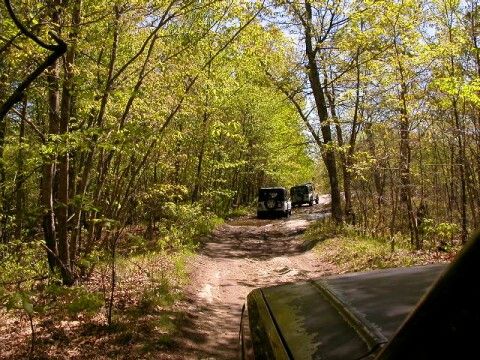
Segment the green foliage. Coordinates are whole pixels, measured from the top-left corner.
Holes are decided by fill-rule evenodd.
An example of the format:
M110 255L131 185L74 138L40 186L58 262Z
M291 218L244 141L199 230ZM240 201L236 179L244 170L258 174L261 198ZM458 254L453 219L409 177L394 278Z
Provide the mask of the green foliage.
M44 246L42 240L28 242L24 242L17 240L4 244L0 244L0 269L3 269L0 273L0 283L13 285L18 284L27 289L37 280L47 276L48 272L48 267L46 262Z
M435 223L434 219L425 219L420 227L420 231L424 234L424 240L429 248L434 248L438 246L445 248L450 248L454 243L454 238L459 236L461 230L459 224L446 222L439 223Z
M91 316L97 314L104 305L104 299L102 293L98 292L93 292L82 286L65 287L54 282L51 282L45 289L45 293L52 298L55 299L55 308L71 316L75 317L80 314Z
M402 266L411 266L419 261L416 256L410 252L411 250L406 239L396 243L395 251L392 253L392 247L390 242L382 239L358 236L353 237L341 236L338 238L329 240L324 244L320 244L318 248L318 252L329 251L331 261L337 265L341 266L344 271L355 271ZM333 245L338 249L332 254L332 250Z
M173 244L182 245L186 245L190 244L199 237L206 235L223 221L213 213L204 210L202 206L198 204L194 205L186 205L169 202L162 205L162 212L163 216L160 222L160 235L159 242L164 246L170 246Z
M33 316L35 311L33 301L30 294L26 292L22 291L15 291L9 294L4 291L3 296L0 291L0 300L3 304L4 307L8 310L23 310L28 316Z
M317 243L326 240L326 239L335 237L343 231L343 225L338 225L334 222L327 218L315 222L307 228L303 236L303 238L308 242L312 242Z
M225 215L225 218L230 219L247 216L253 213L254 208L250 206L236 206Z
M82 275L84 276L88 276L91 274L95 267L97 265L104 259L107 257L105 253L99 250L94 250L90 252L85 254L77 260L77 265L80 270Z
M180 295L174 292L169 282L166 278L163 278L159 281L152 281L151 285L144 291L141 297L139 302L139 306L140 310L144 313L151 313L162 308L168 307L174 304L175 301L179 299Z
M450 253L431 251L416 251L412 246L408 238L399 233L392 238L384 238L376 236L366 236L355 227L348 225L339 227L329 220L316 223L309 227L304 236L307 243L314 242L316 252L320 260L336 265L342 272L360 271L381 268L421 265L433 262L448 261L453 257L458 249L452 248Z
M300 119L292 106L267 78L260 61L282 64L290 59L292 47L287 37L275 26L265 26L256 13L261 2L215 2L199 7L197 2L135 1L120 3L86 0L81 3L79 24L75 23L77 2L63 2L54 9L41 2L28 1L14 6L21 20L45 41L50 41L48 31L52 30L67 42L75 53L71 65L67 55L58 61L58 75L51 77L40 76L25 92L25 106L19 102L5 118L5 137L1 139L2 185L0 227L0 251L0 281L14 285L2 288L2 299L26 313L44 311L57 320L67 316L83 318L99 313L104 305L103 296L89 283L91 274L100 277L105 293L108 283L112 238L119 232L117 285L120 290L131 278L138 279L142 306L149 310L169 306L177 299L178 287L187 281L186 261L201 237L209 234L235 204L241 207L250 205L258 187L270 183L287 185L312 179L313 168ZM48 54L19 32L0 6L1 57L0 104ZM72 269L78 285L68 288L59 286L55 275L49 274L43 242L29 241L47 235L45 217L52 199L56 229L65 231L70 246ZM68 132L60 133L55 112L68 122ZM62 158L69 154L68 178L60 173ZM68 210L66 224L57 219L60 208ZM59 184L68 185L67 200L61 199ZM50 165L55 168L54 182L47 179ZM131 333L119 342L131 343L136 337ZM115 303L114 310L121 319L121 305ZM165 343L169 343L169 328L165 322L166 334ZM58 11L59 19L52 19L52 12ZM57 96L55 104L48 101Z
M144 207L144 211L149 214L153 215L162 216L163 204L173 202L180 202L186 199L188 192L186 187L182 185L170 184L156 184L148 189L142 196L141 200Z
M92 315L96 314L104 305L104 301L103 297L101 293L92 293L87 290L83 288L76 288L67 296L71 297L71 301L67 304L66 308L69 314L73 316L77 315L81 313Z
M125 244L121 243L120 248L121 252L126 255L129 254L142 254L146 253L152 249L152 247L149 240L145 238L144 234L130 233L126 233Z
M21 19L29 19L29 26L36 24L35 32L46 39L54 22L56 33L70 43L75 52L74 63L66 65L66 57L59 62L59 75L52 79L41 77L31 85L26 95L25 120L21 126L22 103L9 113L1 156L5 166L5 198L0 198L3 211L0 234L9 240L13 231L25 236L40 232L42 216L48 207L46 191L45 166L66 154L70 156L69 188L66 204L61 204L57 190L52 191L54 208L68 204L68 239L81 237L94 242L72 254L74 267L88 274L97 260L90 254L105 251L104 236L125 226L146 224L158 225L161 239L168 246L178 243L185 244L206 233L219 221L211 212L223 217L234 205L247 205L251 203L258 187L268 182L287 185L312 179L313 163L309 156L301 122L293 106L284 101L284 96L268 79L260 62L278 63L287 62L291 55L292 47L288 38L275 26L265 26L255 17L259 4L239 2L232 4L221 2L198 7L195 2L180 4L135 2L130 4L82 2L81 19L75 24L75 3L62 3L58 8L60 20L50 21L51 13L44 5L31 14L27 4L14 7ZM9 93L44 56L28 39L16 36L15 26L5 14L1 27L6 47L2 59L1 98ZM58 114L62 113L67 93L73 97L68 120L69 132L59 133L51 115L48 95L71 82L71 91L58 91ZM141 238L129 237L136 253L144 244ZM159 28L145 25L155 18L166 20ZM15 204L17 190L26 195ZM56 178L55 184L67 179Z

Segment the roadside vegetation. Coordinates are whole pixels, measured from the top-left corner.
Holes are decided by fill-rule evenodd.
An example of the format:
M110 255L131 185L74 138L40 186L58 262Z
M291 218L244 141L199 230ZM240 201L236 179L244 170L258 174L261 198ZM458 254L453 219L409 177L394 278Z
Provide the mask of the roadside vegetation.
M340 228L332 219L319 221L309 227L303 237L304 245L316 252L321 262L334 264L341 273L405 266L423 265L441 262L449 263L462 247L459 235L458 227L447 224L440 224L435 228L425 226L423 240L425 244L424 248L418 251L407 236L397 233L390 236L377 233L362 231L357 227L346 224Z
M170 218L156 225L154 236L148 239L145 235L146 227L129 226L119 238L114 260L110 251L96 251L82 261L81 265L84 272L75 286L63 287L61 276L51 273L45 260L42 241L30 242L11 242L0 246L1 261L0 314L2 321L0 328L0 353L7 358L36 358L61 359L73 357L96 357L99 352L105 357L123 357L127 351L132 358L160 356L175 346L174 338L185 321L185 312L176 309L176 305L184 296L184 288L188 283L187 264L199 245L198 241L209 234L223 220L212 213L204 213L197 207L176 205L171 203ZM180 222L178 216L186 221Z

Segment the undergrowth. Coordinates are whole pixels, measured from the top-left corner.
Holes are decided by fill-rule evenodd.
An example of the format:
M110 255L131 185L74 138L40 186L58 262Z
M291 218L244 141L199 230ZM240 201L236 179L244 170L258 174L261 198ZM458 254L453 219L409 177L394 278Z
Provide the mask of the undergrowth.
M227 213L225 217L228 219L233 219L250 215L253 211L253 207L251 206L238 206L233 208Z
M305 244L312 244L321 261L336 265L340 272L350 272L393 267L410 266L449 261L453 258L460 248L457 244L446 248L439 248L431 247L421 250L415 250L408 238L398 233L391 237L382 237L369 235L354 226L346 225L339 227L330 220L317 222L308 228L304 236Z
M183 297L182 290L188 282L187 263L197 247L198 239L208 234L223 221L212 213L203 211L199 206L182 205L169 203L164 205L162 217L155 225L154 237L146 238L143 226L128 227L119 241L115 265L116 272L112 322L109 326L106 320L111 288L111 260L108 249L99 248L79 261L79 265L92 269L88 277L81 278L75 286L69 287L62 286L58 274L49 274L43 241L24 242L20 241L0 245L0 321L0 335L13 339L16 335L23 346L10 348L9 357L15 358L30 357L63 358L66 348L79 341L78 350L88 343L95 344L102 343L102 353L115 358L128 348L140 357L174 346L174 337L185 318L183 312L174 310L176 305ZM18 332L7 333L12 323L17 323Z

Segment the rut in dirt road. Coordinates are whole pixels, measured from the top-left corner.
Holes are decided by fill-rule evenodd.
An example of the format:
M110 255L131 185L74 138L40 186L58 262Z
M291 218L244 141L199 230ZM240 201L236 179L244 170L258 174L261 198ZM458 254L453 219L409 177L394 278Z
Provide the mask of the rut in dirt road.
M187 320L178 343L183 349L192 352L192 359L235 359L238 355L238 336L242 306L248 293L255 288L318 277L331 273L335 270L331 265L319 263L314 253L305 249L300 236L311 222L326 216L321 205L296 209L294 216L288 219L276 220L259 220L252 218L229 222L220 227L205 244L191 267L192 281L188 291L189 305Z

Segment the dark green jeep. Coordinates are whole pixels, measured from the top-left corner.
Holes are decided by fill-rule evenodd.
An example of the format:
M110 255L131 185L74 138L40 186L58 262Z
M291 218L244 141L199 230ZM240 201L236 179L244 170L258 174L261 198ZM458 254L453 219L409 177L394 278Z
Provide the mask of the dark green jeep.
M257 289L248 294L246 307L242 313L240 336L241 359L326 359L350 360L357 359L480 359L480 348L476 345L480 338L480 240L478 235L451 265L433 265L372 271L335 276L304 282Z
M315 190L315 186L311 183L305 183L307 184L297 185L290 188L290 194L292 205L292 207L307 204L311 207L314 203L318 204L319 200L319 197Z

